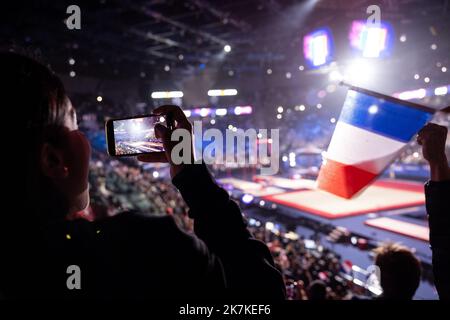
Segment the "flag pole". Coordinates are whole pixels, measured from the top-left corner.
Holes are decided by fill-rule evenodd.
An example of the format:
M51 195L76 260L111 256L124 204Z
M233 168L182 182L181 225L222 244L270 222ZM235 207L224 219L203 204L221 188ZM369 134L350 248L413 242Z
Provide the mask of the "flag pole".
M441 110L429 107L419 104L404 100L399 99L394 97L377 92L366 89L349 84L341 80L340 85L348 87L349 89L363 93L374 96L387 101L391 101L392 102L401 104L433 114L439 111L448 112L450 108L450 107L447 107Z

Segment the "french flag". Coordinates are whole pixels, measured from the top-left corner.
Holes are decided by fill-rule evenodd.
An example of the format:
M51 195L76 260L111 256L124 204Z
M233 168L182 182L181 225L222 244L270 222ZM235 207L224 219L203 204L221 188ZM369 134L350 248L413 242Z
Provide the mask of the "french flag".
M417 132L431 119L435 110L430 108L356 87L350 86L338 121L318 176L318 188L348 199L352 197L367 186L391 164Z

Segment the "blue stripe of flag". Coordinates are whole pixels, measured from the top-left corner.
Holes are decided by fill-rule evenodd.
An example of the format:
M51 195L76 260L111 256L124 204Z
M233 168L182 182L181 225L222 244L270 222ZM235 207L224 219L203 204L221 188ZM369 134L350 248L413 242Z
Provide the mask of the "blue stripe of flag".
M349 124L395 140L407 143L431 118L432 114L428 112L398 103L385 100L381 98L369 95L365 93L349 90L340 116L339 120Z

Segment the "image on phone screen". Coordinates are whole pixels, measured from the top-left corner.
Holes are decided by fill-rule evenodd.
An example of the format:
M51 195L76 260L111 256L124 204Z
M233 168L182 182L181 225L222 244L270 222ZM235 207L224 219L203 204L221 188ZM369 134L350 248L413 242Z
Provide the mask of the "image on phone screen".
M157 116L147 116L149 117L144 117L125 119L113 120L114 143L115 147L115 155L131 155L155 152L164 151L163 145L162 141L155 136L155 131L154 127L158 123L164 122L164 118Z

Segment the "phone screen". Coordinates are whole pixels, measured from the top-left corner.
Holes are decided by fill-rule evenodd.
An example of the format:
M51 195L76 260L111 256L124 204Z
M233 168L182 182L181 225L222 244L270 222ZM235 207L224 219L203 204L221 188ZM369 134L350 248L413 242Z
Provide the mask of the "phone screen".
M165 123L165 117L155 116L147 116L145 117L137 117L133 118L112 120L112 125L114 140L114 150L116 156L131 155L135 155L139 154L164 151L162 140L156 138L154 128L157 123Z

